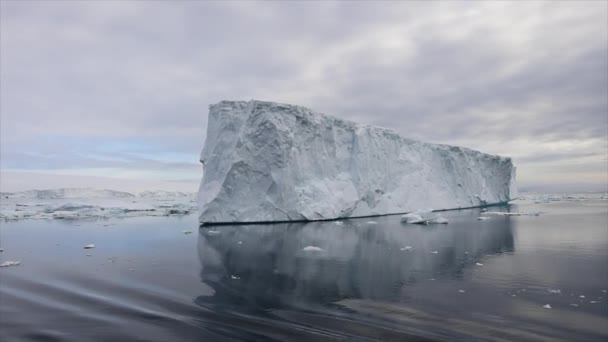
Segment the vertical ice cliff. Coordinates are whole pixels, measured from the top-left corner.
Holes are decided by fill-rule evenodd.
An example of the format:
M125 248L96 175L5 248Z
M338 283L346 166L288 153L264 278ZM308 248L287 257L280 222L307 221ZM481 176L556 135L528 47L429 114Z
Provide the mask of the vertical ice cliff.
M199 214L201 224L244 222L319 220L409 212L421 208L452 209L508 202L516 195L515 170L510 158L491 155L460 147L424 143L404 138L389 129L362 125L321 114L299 106L252 100L248 101L223 101L210 106L206 141L200 158L204 166L204 174L199 193Z

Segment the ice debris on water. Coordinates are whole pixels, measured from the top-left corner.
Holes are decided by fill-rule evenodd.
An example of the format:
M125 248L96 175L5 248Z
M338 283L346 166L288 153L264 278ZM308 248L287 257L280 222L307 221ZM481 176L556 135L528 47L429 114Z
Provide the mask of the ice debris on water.
M478 219L476 220L489 220L490 218L491 217L481 216L476 218Z
M552 309L551 305L549 304L547 304L543 306L543 308L550 309Z
M437 254L440 252L436 251L433 251L429 253L433 254Z
M240 279L240 277L233 275L231 275L231 279L236 280Z
M598 301L591 301L588 303L594 304L598 303Z
M368 221L367 224L371 225L375 225L378 223L375 221Z
M208 230L207 232L206 230L206 234L210 236L214 236L222 234L221 233L221 231L212 230Z
M570 306L577 307L580 305L576 304L572 303L574 304L570 304Z
M399 249L402 251L408 251L414 248L410 246L406 246Z
M458 290L459 293L464 293L467 291L463 290Z
M342 225L345 224L341 221L336 221L335 224L338 225Z
M320 252L325 251L322 248L314 246L307 246L303 248L302 251L309 252Z
M91 243L86 245L82 248L87 249L91 249L95 248L95 244L94 244Z
M585 295L581 295L578 297L582 298L585 298Z
M548 289L548 292L554 294L561 294L561 290L559 289Z
M434 214L432 209L422 209L411 213L406 214L401 217L401 222L412 224L445 224L449 223L447 219L438 214Z
M21 264L21 262L19 261L7 261L0 263L0 267L4 267L17 266Z
M476 266L482 266L485 264L480 263L476 263Z
M190 230L182 230L182 233L185 234L190 234L193 232Z

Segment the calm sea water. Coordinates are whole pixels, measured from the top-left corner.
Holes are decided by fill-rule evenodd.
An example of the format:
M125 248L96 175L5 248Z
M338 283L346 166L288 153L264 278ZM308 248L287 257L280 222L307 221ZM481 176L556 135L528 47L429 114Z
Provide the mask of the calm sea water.
M450 224L422 226L401 224L398 216L322 223L210 227L198 229L195 215L181 218L137 218L100 221L26 221L1 223L0 235L0 261L20 260L20 266L0 268L0 341L121 341L336 340L362 341L373 340L486 340L516 341L534 340L608 340L608 202L603 199L515 205L491 210L541 212L541 216L493 217L489 220L477 220L480 210L444 212ZM87 243L95 243L95 249L82 249Z

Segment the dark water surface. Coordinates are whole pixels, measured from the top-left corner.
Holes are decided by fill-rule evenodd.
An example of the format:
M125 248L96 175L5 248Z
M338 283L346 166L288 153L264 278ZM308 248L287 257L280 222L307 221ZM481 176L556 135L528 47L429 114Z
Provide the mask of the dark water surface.
M343 220L343 226L332 222L319 223L212 227L198 229L195 215L181 218L137 218L100 221L26 221L2 223L0 233L0 261L19 260L22 265L0 268L0 341L113 341L336 340L452 340L535 340L608 340L608 203L604 200L514 205L491 210L542 211L542 216L495 217L479 222L479 209L443 213L451 222L447 225L420 226L400 224L398 216L371 219ZM82 249L87 243L95 243L96 249ZM309 245L322 250L302 250Z

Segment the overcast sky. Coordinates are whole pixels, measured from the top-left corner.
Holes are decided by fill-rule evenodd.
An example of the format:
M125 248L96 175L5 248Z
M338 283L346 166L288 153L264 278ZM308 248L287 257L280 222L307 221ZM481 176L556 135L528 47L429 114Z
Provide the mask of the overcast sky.
M1 189L5 191L73 185L126 189L146 187L195 191L202 172L197 159L205 137L208 105L224 99L244 100L255 99L297 104L345 119L392 128L405 136L432 142L467 146L485 152L513 157L518 169L518 182L524 187L548 187L558 189L606 189L608 180L608 1L497 2L323 2L67 1L1 1L0 35Z

